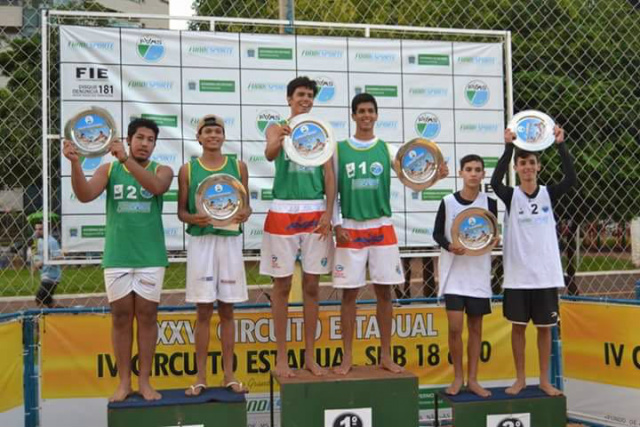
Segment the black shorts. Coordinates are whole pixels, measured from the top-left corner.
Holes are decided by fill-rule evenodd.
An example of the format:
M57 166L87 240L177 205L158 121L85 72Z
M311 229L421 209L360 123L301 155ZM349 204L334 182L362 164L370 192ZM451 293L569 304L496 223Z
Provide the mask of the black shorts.
M504 315L509 321L519 324L527 324L531 319L535 326L545 327L556 325L559 319L558 288L546 288L542 289L504 289L503 311Z
M491 309L490 298L481 298L457 295L453 294L444 294L446 310L455 311L464 311L471 316L479 316L491 313Z

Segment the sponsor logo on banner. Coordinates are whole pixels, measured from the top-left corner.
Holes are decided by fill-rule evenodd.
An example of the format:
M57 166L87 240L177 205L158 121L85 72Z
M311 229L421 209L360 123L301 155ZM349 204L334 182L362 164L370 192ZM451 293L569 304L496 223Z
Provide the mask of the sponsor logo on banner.
M177 160L177 156L174 154L155 153L151 155L150 160L155 161L162 164L169 164L174 162Z
M409 95L417 97L434 98L447 98L449 95L449 91L447 87L410 87L409 90Z
M235 125L235 118L233 117L225 117L227 118L223 118L225 124L225 128L227 129ZM195 129L196 128L200 118L199 116L197 117L193 117L189 120L189 124Z
M431 236L433 233L433 229L431 228L421 228L415 227L411 229L411 233L413 234L420 235L427 235Z
M316 101L320 103L326 103L330 101L334 98L336 89L333 80L328 77L322 76L314 78L318 86L318 92L316 97Z
M86 65L88 66L75 66L75 78L78 83L78 86L72 88L71 95L74 98L104 98L109 99L114 97L114 86L108 82L110 77L108 68Z
M86 50L93 51L91 50L106 51L113 51L115 46L113 42L93 42L73 41L69 41L67 46L71 49Z
M360 86L355 87L355 93L358 94L365 92L370 94L376 97L398 97L398 87L395 85L365 85L364 89Z
M146 119L152 120L160 127L171 127L176 128L178 125L178 119L177 115L172 115L150 114L141 114L140 117ZM130 122L139 117L135 116L130 116Z
M286 92L287 85L285 83L275 82L249 82L247 88L249 92Z
M495 65L498 61L497 57L485 56L461 56L457 58L457 62L461 64L465 64L484 65L482 66L491 65Z
M247 56L250 58L256 58L266 60L293 60L293 48L263 47L258 47L257 51L253 48L247 49Z
M421 66L449 66L450 62L449 55L443 54L420 54L416 55L409 55L408 60L409 64L413 64Z
M464 92L465 98L470 105L474 107L481 107L487 104L489 100L490 96L490 92L487 84L480 80L473 80L468 83L465 87Z
M329 123L333 128L334 129L346 129L347 125L347 122L345 121L329 121Z
M364 52L358 52L355 56L355 60L359 62L385 63L391 63L397 60L397 56L395 53L380 53L368 52L370 53Z
M169 237L173 237L178 236L182 229L177 227L164 227L164 232L165 236Z
M174 83L168 80L132 80L128 82L128 87L134 89L147 89L168 91L172 90Z
M344 51L340 50L320 49L303 49L301 55L303 57L317 58L330 59L328 58L341 59L344 55Z
M272 189L268 188L270 189L262 189L261 192L261 197L259 197L263 200L273 200L273 194Z
M186 49L186 53L191 56L204 57L212 57L216 58L229 57L233 56L235 50L231 47L223 46L199 45L191 45Z
M160 37L148 35L144 35L139 38L136 45L136 51L139 56L143 59L148 62L156 62L163 58L166 50L163 41Z
M263 163L267 161L265 156L263 155L251 155L250 157L249 155L248 162L251 163Z
M499 126L495 123L485 122L479 123L461 123L459 127L459 131L463 133L492 133L498 131Z
M453 193L453 190L447 189L427 189L419 193L415 193L421 195L421 200L426 201L440 201L446 196Z
M390 130L397 129L398 127L398 121L396 120L378 120L375 125L376 130Z
M441 130L441 124L439 118L435 114L428 112L423 112L416 118L415 125L415 129L418 135L428 139L432 139L438 136Z
M271 124L275 123L279 123L282 119L281 115L277 111L271 110L263 110L258 113L256 120L256 125L257 129L262 136L264 136L266 130Z
M231 80L197 80L199 81L189 80L187 86L189 91L210 92L235 93L236 89L235 81Z

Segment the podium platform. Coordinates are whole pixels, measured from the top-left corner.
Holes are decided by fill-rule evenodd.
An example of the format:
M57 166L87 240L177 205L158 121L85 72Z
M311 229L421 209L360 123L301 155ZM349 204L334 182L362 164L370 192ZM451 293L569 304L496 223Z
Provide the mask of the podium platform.
M395 374L377 367L354 366L351 372L344 376L331 373L325 376L316 376L305 370L296 371L296 376L291 378L271 377L272 421L273 425L273 395L275 382L280 385L281 427L416 427L418 423L419 398L418 393L418 378L410 372Z
M157 401L145 401L138 393L128 397L124 402L108 403L108 427L162 427L171 426L194 425L201 427L247 427L246 402L245 395L234 393L222 387L213 387L205 390L198 396L192 397L184 396L185 389L158 390L162 395L162 399Z
M452 422L455 427L476 427L480 426L495 427L505 427L509 426L518 427L566 427L567 420L566 409L566 396L550 397L536 386L528 386L515 396L506 394L504 387L487 389L492 392L492 396L488 398L482 398L468 391L464 391L455 396L450 396L441 390L438 395L441 399L451 405L453 419ZM436 400L436 426L439 426L437 398Z

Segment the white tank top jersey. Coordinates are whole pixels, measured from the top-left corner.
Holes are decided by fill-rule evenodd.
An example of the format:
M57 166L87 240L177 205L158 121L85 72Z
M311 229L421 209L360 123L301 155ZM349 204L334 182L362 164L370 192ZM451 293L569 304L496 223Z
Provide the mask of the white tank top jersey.
M490 298L492 294L490 279L491 273L491 254L487 253L479 256L456 255L444 249L441 249L439 269L439 287L438 296L449 294L480 298ZM453 194L445 196L443 200L445 205L445 236L449 242L452 242L451 227L457 215L464 210L470 208L478 208L489 209L488 198L485 193L479 193L475 200L470 205L463 205L458 202Z
M534 198L530 198L518 187L514 188L510 209L505 215L504 246L504 281L503 288L514 289L531 289L560 288L564 287L564 281L555 220L550 197L546 186L540 186L537 194Z

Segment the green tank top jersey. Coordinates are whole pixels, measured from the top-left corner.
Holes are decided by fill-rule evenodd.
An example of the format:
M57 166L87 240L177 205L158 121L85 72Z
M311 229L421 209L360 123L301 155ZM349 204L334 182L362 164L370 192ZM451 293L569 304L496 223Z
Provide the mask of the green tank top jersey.
M209 169L202 165L199 159L193 159L188 164L188 177L189 181L188 192L188 212L192 214L197 213L196 204L196 193L198 185L206 178L211 175L218 174L227 174L241 180L240 172L236 156L225 155L225 162L219 169ZM201 227L190 223L187 227L187 233L193 236L213 235L230 236L236 236L241 234L241 230L228 230L219 228L215 228L211 225L205 227Z
M371 147L362 149L354 147L348 140L340 141L338 145L338 189L340 196L340 201L342 217L358 221L362 221L391 216L390 193L391 163L389 150L387 144L379 138Z
M316 167L308 167L300 165L288 159L282 148L275 160L275 170L276 170L272 193L274 199L287 200L311 200L324 199L325 194L324 183L324 171L322 166Z
M104 254L102 264L103 268L129 268L164 267L168 265L162 216L163 200L162 195L158 196L152 194L142 186L120 162L112 162L110 168L107 188L106 211L106 230ZM152 161L145 168L156 173L159 164Z

